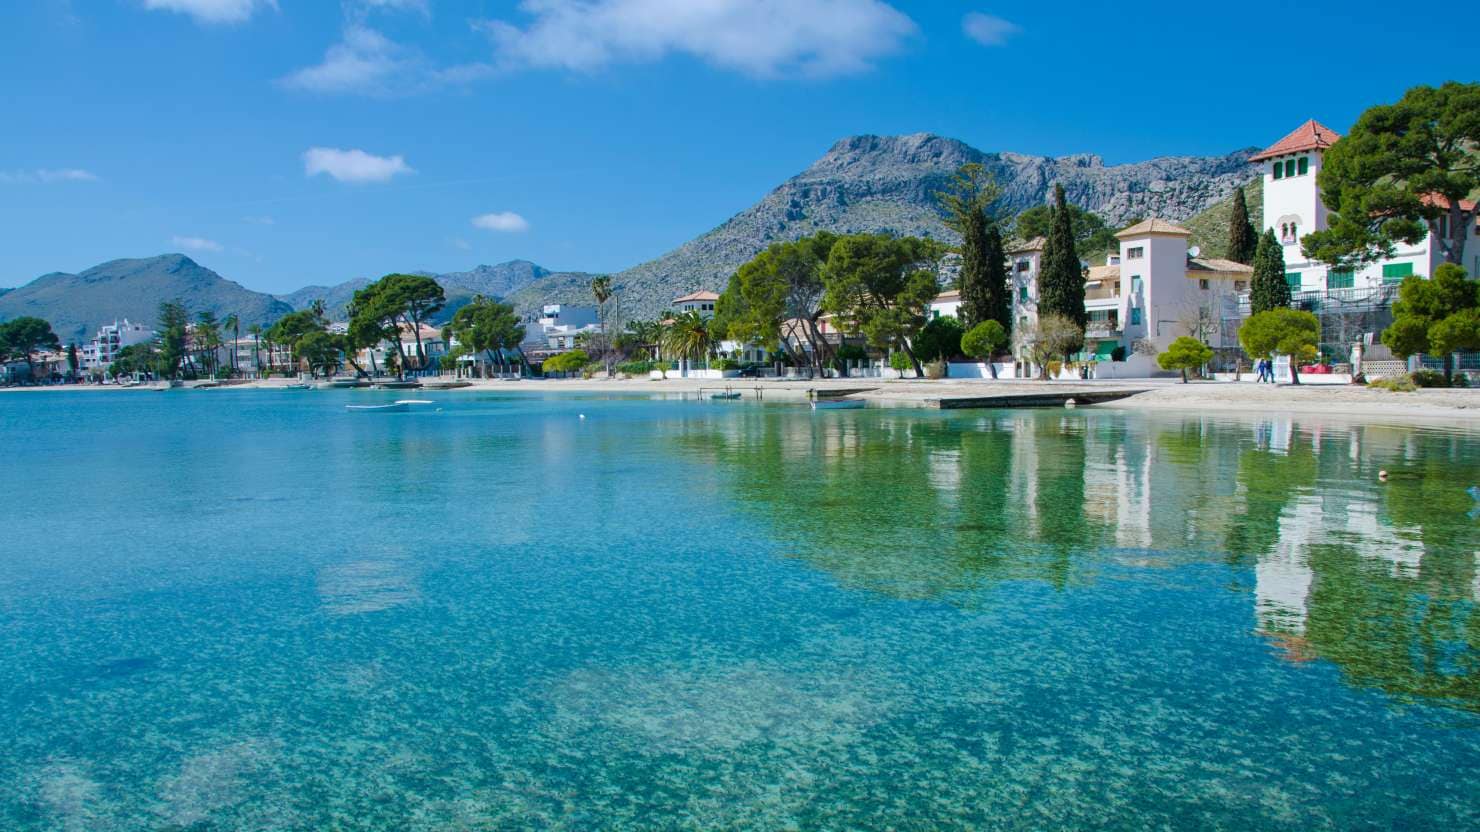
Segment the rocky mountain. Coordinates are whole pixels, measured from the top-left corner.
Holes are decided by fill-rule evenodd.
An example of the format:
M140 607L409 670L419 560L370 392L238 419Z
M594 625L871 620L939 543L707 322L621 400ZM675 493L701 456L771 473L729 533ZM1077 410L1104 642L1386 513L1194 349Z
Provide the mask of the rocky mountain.
M51 273L0 296L0 321L28 315L47 319L63 342L83 342L92 337L100 325L124 318L146 322L156 321L160 301L178 298L193 312L212 310L220 317L237 313L244 328L252 324L269 324L292 308L272 296L248 290L178 253L140 259L120 259L98 265L79 274Z
M664 310L673 297L699 288L721 291L733 271L773 241L791 240L822 229L844 232L884 232L952 239L952 234L941 221L934 193L942 189L960 166L972 162L984 165L1004 190L999 210L1010 215L1049 200L1054 183L1063 183L1069 200L1116 223L1153 216L1182 221L1226 198L1233 188L1254 178L1255 171L1248 163L1252 148L1217 157L1163 157L1139 163L1107 166L1095 155L1053 157L983 152L956 140L927 134L896 137L858 136L838 142L816 163L725 223L657 259L613 276L627 313L645 318ZM587 284L568 276L548 275L512 293L508 298L523 309L544 302L590 302Z
M480 265L469 271L440 274L417 272L434 278L442 285L447 296L447 305L437 317L438 322L444 321L479 294L495 298L505 298L534 283L548 280L569 282L574 285L588 287L592 275L578 272L557 273L526 260L516 260L494 265ZM316 299L323 299L331 319L342 319L347 316L345 310L354 293L370 283L371 279L359 278L332 286L311 286L276 297L296 309L305 308Z

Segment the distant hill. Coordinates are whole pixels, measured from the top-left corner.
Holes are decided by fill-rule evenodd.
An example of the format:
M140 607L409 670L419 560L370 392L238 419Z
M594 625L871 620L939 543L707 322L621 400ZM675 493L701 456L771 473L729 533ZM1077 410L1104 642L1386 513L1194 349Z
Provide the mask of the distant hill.
M193 313L210 309L220 317L237 313L244 328L252 324L269 324L292 308L273 296L251 291L180 254L168 254L149 258L115 260L93 267L79 274L52 273L0 295L0 321L28 315L47 319L63 342L83 342L92 337L100 325L122 318L149 323L157 320L159 303L165 300L180 298Z
M725 223L657 259L612 276L628 313L647 318L665 309L673 297L697 289L721 290L734 270L773 241L791 240L822 229L840 232L881 232L954 239L942 222L934 194L942 189L960 166L971 161L985 166L1005 191L999 209L1011 215L1048 200L1054 183L1063 183L1068 200L1120 225L1133 218L1154 216L1182 221L1223 200L1233 188L1256 177L1248 161L1252 148L1217 157L1165 157L1133 164L1106 166L1098 155L1077 155L1056 158L1009 153L985 153L956 140L927 134L896 137L860 136L839 141L816 163ZM568 276L551 275L513 292L508 298L522 309L553 301L589 301L588 285Z
M1230 196L1184 222L1183 226L1193 233L1189 241L1189 246L1198 246L1205 257L1223 258L1227 256L1229 224L1234 200ZM1245 186L1245 195L1248 212L1256 233L1262 230L1263 214L1262 195L1263 177L1257 177Z
M588 288L592 275L578 272L555 272L526 260L515 260L493 265L480 265L469 271L438 274L427 272L413 272L433 277L442 285L447 296L446 308L435 318L437 322L445 321L476 295L503 299L536 282L550 279L568 281ZM358 278L333 286L311 286L276 297L296 309L306 308L316 299L323 299L330 318L341 319L346 318L346 307L356 291L370 284L370 279Z

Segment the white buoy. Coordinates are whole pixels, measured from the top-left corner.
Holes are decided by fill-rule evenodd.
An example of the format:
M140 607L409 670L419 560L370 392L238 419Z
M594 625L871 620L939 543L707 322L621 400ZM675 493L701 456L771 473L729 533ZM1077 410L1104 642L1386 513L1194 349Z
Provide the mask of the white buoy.
M584 414L579 414L579 418L580 420L584 420L586 419L586 415Z

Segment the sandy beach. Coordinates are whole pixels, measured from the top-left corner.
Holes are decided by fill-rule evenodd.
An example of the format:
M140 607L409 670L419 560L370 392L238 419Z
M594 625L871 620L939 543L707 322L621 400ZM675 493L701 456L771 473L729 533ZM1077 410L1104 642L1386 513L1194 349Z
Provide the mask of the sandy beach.
M1002 396L1051 392L1142 391L1121 400L1095 406L1131 410L1306 413L1374 420L1435 420L1480 425L1480 389L1426 389L1404 394L1353 385L1262 385L1249 382L1194 382L1187 384L1165 379L1075 382L949 380L833 379L824 380L688 379L663 380L594 378L580 379L472 380L472 386L443 392L457 394L484 392L645 394L671 396L697 396L727 388L741 392L747 400L758 394L762 400L804 400L810 391L864 390L854 395L883 405L926 406L942 398ZM148 387L75 386L67 387L3 388L12 392L32 391L139 393ZM282 388L297 381L279 378L199 391Z

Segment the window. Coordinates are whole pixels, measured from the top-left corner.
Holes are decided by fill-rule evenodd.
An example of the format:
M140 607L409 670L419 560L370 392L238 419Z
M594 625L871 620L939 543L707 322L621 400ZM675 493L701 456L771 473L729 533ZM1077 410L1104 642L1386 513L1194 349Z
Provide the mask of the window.
M1400 282L1405 278L1413 274L1413 267L1412 263L1390 263L1382 266L1383 283L1396 283Z
M1131 294L1140 294L1142 287L1141 276L1131 276Z
M1295 222L1281 223L1281 242L1284 244L1294 244L1298 242L1298 226Z
M1142 309L1137 307L1133 307L1129 309L1130 315L1130 324L1134 326L1142 325Z
M1247 281L1241 280L1236 280L1234 283L1234 288L1236 292L1240 292L1247 291L1248 285Z
M1119 296L1121 289L1121 283L1118 279L1112 282L1112 291L1115 296Z
M1284 164L1284 171L1286 178L1296 176L1296 164L1294 160L1287 160Z
M1207 279L1199 279L1199 289L1203 291L1208 291L1210 288L1210 281Z
M1127 248L1126 259L1141 259L1144 255L1144 247L1137 246L1137 247Z
M1028 288L1025 284L1019 287L1019 301L1026 303L1028 300Z
M1285 272L1285 279L1292 293L1301 289L1301 272Z
M1309 161L1308 157L1299 157L1297 164L1297 171L1299 175L1306 175L1308 172L1308 163Z
M1350 270L1343 271L1333 271L1329 273L1327 280L1327 289L1349 289L1354 287L1354 272Z
M1283 165L1277 161L1272 165L1273 177L1276 181L1277 180L1282 178Z
M1018 272L1025 272L1029 271L1031 264L1028 259L1021 259L1017 261L1016 266Z

